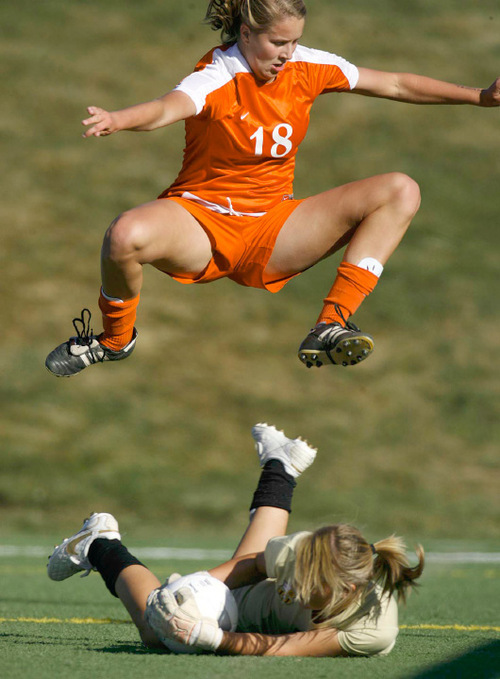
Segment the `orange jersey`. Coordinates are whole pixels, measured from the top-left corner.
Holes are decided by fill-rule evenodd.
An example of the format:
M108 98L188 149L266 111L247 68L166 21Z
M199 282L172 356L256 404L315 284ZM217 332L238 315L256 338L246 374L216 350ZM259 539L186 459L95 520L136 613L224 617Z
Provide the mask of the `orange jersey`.
M296 153L307 131L311 107L318 94L352 89L357 83L358 69L340 56L298 45L292 58L272 83L262 83L256 79L237 45L216 47L201 59L195 70L175 88L187 94L195 102L197 114L185 120L186 142L182 169L174 182L160 197L178 196L194 200L218 212L233 214L263 214L282 200L293 197L293 183Z

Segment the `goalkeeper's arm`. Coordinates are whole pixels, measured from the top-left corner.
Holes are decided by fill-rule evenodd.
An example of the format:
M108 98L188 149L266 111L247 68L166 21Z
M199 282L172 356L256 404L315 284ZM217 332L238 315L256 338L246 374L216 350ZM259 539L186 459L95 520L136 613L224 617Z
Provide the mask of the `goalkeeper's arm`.
M279 635L273 635L254 633L241 633L223 632L222 638L216 650L217 653L235 655L287 656L331 657L348 655L342 648L338 640L338 634L336 629L320 629Z
M254 633L238 633L224 632L213 619L202 617L196 603L192 590L180 589L175 595L166 588L157 588L149 595L145 618L160 640L173 639L187 645L214 652L237 655L297 656L328 657L345 654L338 641L336 629L324 629L278 635L270 635Z

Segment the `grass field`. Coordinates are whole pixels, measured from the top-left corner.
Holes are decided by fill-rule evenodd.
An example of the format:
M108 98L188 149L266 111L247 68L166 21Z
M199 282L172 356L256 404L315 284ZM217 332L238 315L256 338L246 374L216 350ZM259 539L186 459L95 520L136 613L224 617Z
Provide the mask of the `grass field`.
M493 679L500 676L500 630L497 605L500 570L497 562L476 564L429 562L420 591L411 596L407 607L401 609L401 629L397 646L389 657L374 659L348 659L183 657L147 652L143 649L119 602L111 597L96 573L85 579L76 578L60 583L50 582L46 576L43 559L34 557L5 557L0 546L0 572L3 588L0 604L0 663L3 678L22 679L36 670L35 677L48 679L63 668L76 679L89 677L131 677L168 676L176 679L186 675L193 678L217 677L223 679L258 676L263 679L310 676L318 679L331 676L354 679L370 676L376 679L438 679L451 677L463 679ZM174 570L187 572L213 566L216 562L212 559L199 561L159 560L144 559L161 579Z
M411 230L390 262L377 289L354 319L377 338L374 357L352 370L306 371L295 356L297 346L316 317L338 261L327 261L293 281L278 296L241 288L225 280L209 286L183 286L147 269L138 321L140 340L133 360L92 370L69 381L51 379L42 366L47 352L72 332L71 319L89 305L98 329L99 249L104 228L119 211L152 198L173 179L179 167L183 134L181 126L151 134L124 134L101 140L82 140L80 122L89 103L115 108L156 96L176 83L217 36L199 24L200 7L161 0L70 3L54 1L2 3L1 20L5 35L1 45L7 96L1 100L3 174L0 239L2 314L0 499L3 517L1 532L41 528L47 517L64 527L93 508L108 508L135 525L159 525L172 516L185 527L237 531L247 509L239 501L253 490L255 471L249 429L257 421L270 421L317 444L321 452L306 490L297 499L297 513L307 525L336 517L359 521L377 535L394 529L417 537L498 539L497 490L500 391L496 358L500 342L497 287L499 111L462 107L419 107L347 96L320 98L299 160L296 190L298 197L355 178L391 170L406 171L420 183L424 202ZM496 2L400 2L360 0L351 8L316 0L303 42L336 51L358 64L412 70L473 85L487 86L496 74L498 58Z
M351 370L307 371L296 358L297 347L316 317L339 260L324 261L275 296L222 281L209 286L183 286L147 269L138 320L139 340L133 359L92 369L71 380L55 380L42 367L47 353L72 332L71 319L88 305L98 331L99 248L105 227L120 211L153 198L177 176L184 136L181 125L151 134L124 134L101 140L82 140L80 121L90 103L113 109L149 99L171 89L217 39L201 22L205 3L167 0L4 1L0 4L0 50L4 96L0 99L2 181L0 207L0 292L2 303L0 350L0 544L51 545L92 510L113 511L132 536L173 546L228 547L243 524L258 470L249 431L256 421L268 421L319 446L319 458L297 488L292 518L294 531L334 520L355 522L372 541L395 531L433 551L498 551L498 451L500 440L500 320L498 298L500 111L463 107L418 107L345 95L320 98L298 159L296 195L302 197L351 180L393 170L406 172L419 183L424 201L411 229L387 267L376 291L356 315L355 322L375 336L376 350L370 360ZM103 598L98 578L61 587L45 581L42 559L0 560L4 592L0 597L2 624L1 676L52 675L60 662L77 674L147 673L169 666L170 675L247 676L258 673L328 675L332 670L326 661L166 658L141 653L130 625L21 622L20 618L124 617L115 601ZM386 0L345 3L313 0L303 44L333 51L364 67L417 72L471 86L487 87L500 72L499 13L497 0ZM372 662L340 660L335 666L336 676L495 676L472 672L488 665L496 634L492 603L498 592L498 568L466 566L448 580L446 567L430 565L421 592L402 615L405 625L464 625L467 629L405 629L392 656ZM436 668L443 661L455 675ZM165 575L173 564L159 564Z

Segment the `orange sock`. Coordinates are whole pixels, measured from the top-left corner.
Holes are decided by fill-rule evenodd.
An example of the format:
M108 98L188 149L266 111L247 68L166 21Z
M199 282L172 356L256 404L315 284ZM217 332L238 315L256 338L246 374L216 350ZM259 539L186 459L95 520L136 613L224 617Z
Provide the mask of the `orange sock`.
M139 301L140 294L129 300L111 300L104 296L101 288L99 300L99 304L102 314L104 331L99 339L100 343L112 350L117 351L126 346L132 339L136 315L136 311Z
M322 322L330 323L337 322L344 326L344 320L347 320L358 308L367 295L371 293L375 287L378 281L378 277L373 273L365 269L344 261L338 267L336 279L327 297L323 300L324 304L321 314L318 318L317 323ZM335 306L338 306L344 318L336 311Z

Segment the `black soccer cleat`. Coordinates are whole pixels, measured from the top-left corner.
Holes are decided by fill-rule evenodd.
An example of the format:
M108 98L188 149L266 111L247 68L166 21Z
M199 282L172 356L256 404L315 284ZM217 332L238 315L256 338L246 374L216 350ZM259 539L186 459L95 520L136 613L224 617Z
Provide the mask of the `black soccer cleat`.
M73 319L73 323L77 336L71 338L54 349L46 358L45 365L50 372L58 377L68 377L73 376L92 364L108 361L116 361L125 359L132 353L135 347L137 336L137 332L135 328L130 342L117 352L99 343L99 336L95 336L90 328L91 312L87 309L83 309L80 318Z
M319 367L330 364L346 366L355 365L364 360L371 354L374 348L373 338L369 335L360 331L353 323L347 322L345 328L338 322L330 323L320 322L312 329L300 346L298 353L299 358L309 369L313 366Z

